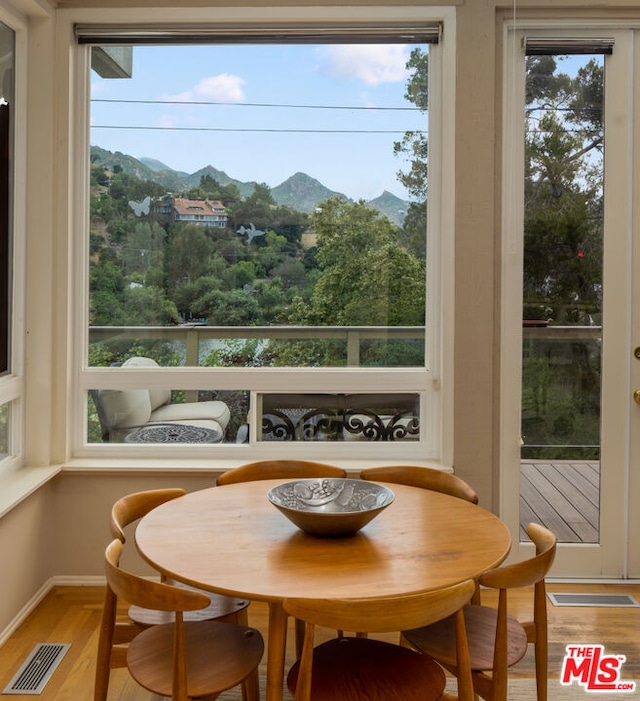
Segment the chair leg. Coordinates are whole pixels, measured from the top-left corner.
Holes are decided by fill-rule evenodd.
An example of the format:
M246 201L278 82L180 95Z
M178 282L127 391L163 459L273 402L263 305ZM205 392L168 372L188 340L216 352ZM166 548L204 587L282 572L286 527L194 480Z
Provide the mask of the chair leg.
M547 701L548 690L547 669L547 651L542 649L543 645L534 644L535 660L536 685L537 695L537 701Z
M234 614L235 620L237 624L245 626L249 626L248 617L248 608L245 607L239 611Z
M103 607L103 611L101 619L97 654L95 679L94 684L94 701L107 701L107 696L110 676L112 648L114 639L114 631L116 615L116 597L107 586Z
M242 682L242 701L260 701L259 672L257 668Z
M305 633L305 625L304 621L295 618L295 641L296 659L299 660L302 654L302 650Z
M98 666L96 671L94 691L94 701L107 701L108 687L109 685L110 669L109 665L104 663L98 662Z

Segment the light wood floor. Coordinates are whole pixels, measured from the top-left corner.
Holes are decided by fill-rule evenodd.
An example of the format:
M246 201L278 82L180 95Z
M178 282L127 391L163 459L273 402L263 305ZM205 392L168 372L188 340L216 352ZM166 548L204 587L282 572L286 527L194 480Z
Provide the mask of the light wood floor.
M92 701L93 680L98 627L101 613L102 589L98 587L55 587L0 650L0 691L4 689L33 647L40 642L72 643L71 648L39 697L43 701ZM555 607L550 604L548 609L549 629L549 679L558 679L566 645L571 644L603 644L608 654L626 655L623 678L640 680L640 608L611 608ZM156 697L136 685L124 670L114 670L110 687L109 701L150 701ZM549 583L549 592L577 592L630 594L640 601L640 585L624 584L595 584L583 585ZM530 589L515 591L510 606L513 614L524 619L529 618ZM267 605L256 602L249 608L250 623L266 633ZM532 653L528 654L512 672L512 677L534 677ZM491 603L495 601L490 592L484 592L484 602ZM288 654L288 665L294 660L290 643ZM17 695L12 698L34 698Z

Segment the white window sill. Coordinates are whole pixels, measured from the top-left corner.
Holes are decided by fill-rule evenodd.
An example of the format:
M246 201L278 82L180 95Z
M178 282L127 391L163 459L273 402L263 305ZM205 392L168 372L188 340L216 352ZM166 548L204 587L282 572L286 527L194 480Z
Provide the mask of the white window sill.
M186 473L220 473L255 460L243 459L225 459L213 460L209 458L201 459L185 459L177 460L173 458L161 459L154 457L125 459L119 458L78 458L67 462L60 467L60 471L78 473L103 473L108 472L113 474L124 473L131 474L137 472ZM361 460L349 459L333 460L327 459L326 462L338 465L354 475L363 469L379 466L394 465L401 463L397 460ZM454 472L451 467L429 461L403 460L402 464L409 464L441 470L448 472ZM295 458L306 459L313 459L298 455ZM290 456L283 456L284 460ZM268 459L274 459L270 455Z
M64 464L38 467L25 467L0 475L0 519L59 473L66 472L81 474L113 474L132 475L144 473L206 474L215 475L245 463L248 460L182 460L178 462L174 459L161 460L155 458L130 460L114 459L79 459L70 461ZM353 476L357 476L360 470L376 466L397 464L397 461L351 460L342 460L338 463ZM411 461L411 464L439 469L451 473L453 468L431 462Z
M61 471L61 465L38 467L23 467L4 474L0 474L0 519L3 516L46 483Z

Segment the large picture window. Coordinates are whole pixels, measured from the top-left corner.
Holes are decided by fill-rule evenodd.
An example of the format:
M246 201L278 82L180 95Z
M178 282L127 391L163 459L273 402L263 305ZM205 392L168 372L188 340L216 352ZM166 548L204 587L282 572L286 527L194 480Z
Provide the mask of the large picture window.
M118 38L78 28L79 44L88 44L91 65L87 290L87 443L140 443L140 429L166 422L160 442L177 440L175 421L217 430L202 440L223 444L264 441L261 391L294 392L300 414L317 411L319 373L349 373L349 383L335 379L320 388L338 396L358 394L360 409L392 420L399 392L418 389L408 421L415 444L427 402L426 381L408 382L408 376L424 376L432 366L426 319L438 319L438 295L429 295L427 204L430 140L430 56L439 38L435 24L411 35L398 29L286 35L277 38L235 36L194 41L152 37L118 43ZM136 388L105 379L136 376ZM375 408L362 399L362 388L375 392ZM286 440L305 440L305 432L293 432ZM227 411L208 424L222 404ZM394 440L397 431L377 432ZM131 368L156 368L137 375Z

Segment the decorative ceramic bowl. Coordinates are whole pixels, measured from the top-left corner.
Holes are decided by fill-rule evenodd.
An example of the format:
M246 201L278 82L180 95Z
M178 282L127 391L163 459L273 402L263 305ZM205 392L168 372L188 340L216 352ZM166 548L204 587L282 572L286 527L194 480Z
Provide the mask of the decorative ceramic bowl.
M288 518L303 531L313 535L334 537L353 534L362 528L394 501L394 493L385 486L364 480L336 478L316 478L291 481L272 488L268 493L269 500Z

